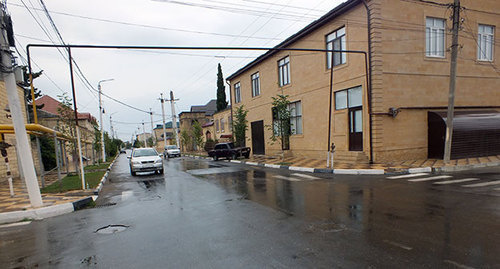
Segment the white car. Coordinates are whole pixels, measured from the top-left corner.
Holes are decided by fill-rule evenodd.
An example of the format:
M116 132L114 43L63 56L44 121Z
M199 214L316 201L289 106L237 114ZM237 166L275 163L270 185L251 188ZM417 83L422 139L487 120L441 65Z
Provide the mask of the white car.
M129 164L130 166L130 171L132 176L135 176L137 172L156 172L160 174L164 172L162 155L157 152L155 148L136 148L132 150L131 156L127 156L130 160Z
M180 149L175 145L166 145L165 148L164 155L169 158L172 157L178 156L179 157L181 156Z

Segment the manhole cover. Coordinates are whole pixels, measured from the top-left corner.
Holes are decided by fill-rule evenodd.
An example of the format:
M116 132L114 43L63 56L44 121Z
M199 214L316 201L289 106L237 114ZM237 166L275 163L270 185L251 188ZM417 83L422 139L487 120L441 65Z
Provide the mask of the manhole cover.
M98 229L95 231L96 233L105 234L112 234L117 233L123 231L129 227L130 226L124 225L107 225L109 226L102 227Z

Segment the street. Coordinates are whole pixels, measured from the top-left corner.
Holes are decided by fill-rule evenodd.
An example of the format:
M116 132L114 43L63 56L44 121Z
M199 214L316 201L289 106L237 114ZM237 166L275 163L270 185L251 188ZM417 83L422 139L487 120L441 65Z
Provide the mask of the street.
M500 167L494 167L449 174L388 175L368 176L314 174L184 157L164 160L165 174L130 176L126 154L122 154L118 158L105 185L100 194L95 207L48 219L0 227L0 268L43 267L76 268L281 268L500 268L500 183Z

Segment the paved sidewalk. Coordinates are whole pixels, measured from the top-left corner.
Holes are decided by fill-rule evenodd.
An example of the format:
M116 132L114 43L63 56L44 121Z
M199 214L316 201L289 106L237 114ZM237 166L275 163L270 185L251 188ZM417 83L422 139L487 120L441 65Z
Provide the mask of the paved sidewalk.
M455 171L468 170L474 168L490 166L500 166L500 155L486 157L468 158L455 160L451 160L449 164L445 165L443 160L433 159L425 159L387 163L363 164L355 164L334 162L333 170L336 170L345 172L351 170L363 170L370 174L369 170L382 170L386 173L409 173L424 169L428 171ZM313 169L317 171L325 172L329 173L331 169L327 169L327 164L326 159L316 159L300 157L286 157L282 160L281 158L261 155L252 156L248 159L237 159L239 161L251 164L265 165L273 167L296 167ZM189 153L187 155L192 156L209 157L204 153Z
M26 210L33 209L30 204L28 193L24 181L19 178L15 178L13 181L14 193L14 197L10 196L9 184L7 180L0 182L0 213ZM93 189L88 191L72 191L64 193L54 193L42 194L42 199L44 207L68 203L72 203L87 197L93 195ZM50 185L57 180L57 176L48 175L45 176L46 186ZM41 187L40 178L39 180L39 186Z

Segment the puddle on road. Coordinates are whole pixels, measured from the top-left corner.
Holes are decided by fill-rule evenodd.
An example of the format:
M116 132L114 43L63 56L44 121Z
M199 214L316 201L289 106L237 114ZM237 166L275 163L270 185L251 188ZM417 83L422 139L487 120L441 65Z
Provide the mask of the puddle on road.
M102 227L96 230L95 233L104 234L112 234L116 233L121 232L127 229L130 226L125 225L117 224L119 225L112 224L114 225L110 225L103 227Z

